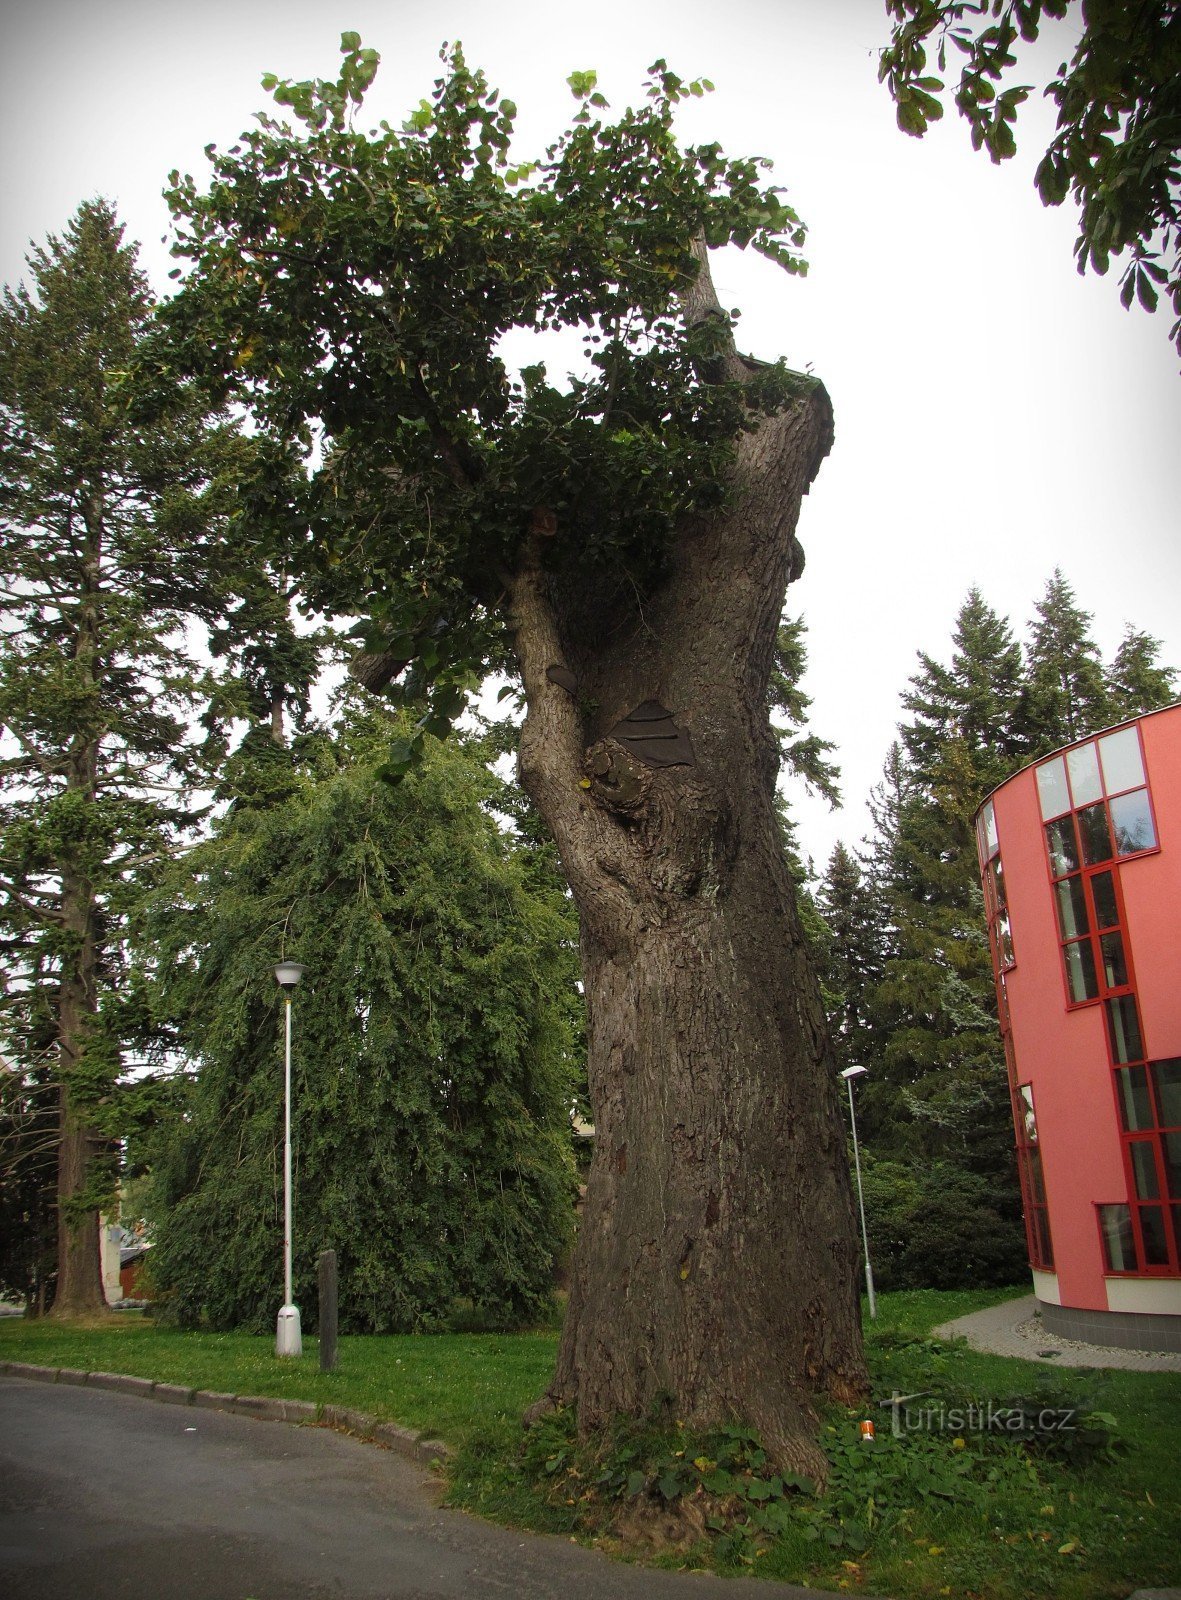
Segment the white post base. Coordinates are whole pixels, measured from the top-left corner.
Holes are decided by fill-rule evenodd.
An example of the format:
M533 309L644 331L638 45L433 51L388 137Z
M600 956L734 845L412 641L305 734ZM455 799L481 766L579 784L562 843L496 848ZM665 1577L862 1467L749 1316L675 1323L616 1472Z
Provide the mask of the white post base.
M299 1357L302 1353L301 1325L299 1309L295 1305L289 1304L280 1308L277 1321L276 1344L276 1356L281 1357Z

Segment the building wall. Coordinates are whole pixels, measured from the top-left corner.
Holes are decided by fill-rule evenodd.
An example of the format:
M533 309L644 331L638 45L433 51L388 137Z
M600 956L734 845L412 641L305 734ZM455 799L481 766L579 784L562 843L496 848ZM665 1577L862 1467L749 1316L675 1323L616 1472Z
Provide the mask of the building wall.
M1000 786L980 814L979 834L1001 1015L1009 1064L1035 1286L1043 1302L1085 1312L1181 1316L1181 1281L1176 1250L1181 1232L1181 1203L1167 1268L1113 1274L1106 1259L1096 1206L1129 1203L1129 1176L1103 996L1078 1003L1070 991L1037 777L1038 762ZM1121 992L1136 994L1146 1057L1153 1061L1181 1054L1181 704L1138 720L1155 823L1156 848L1112 863L1118 894L1122 895L1122 941L1128 976ZM1035 1225L1042 1184L1052 1240L1052 1262L1047 1259ZM1076 959L1095 957L1104 984L1104 947L1092 939L1089 952L1071 951ZM1037 1137L1032 1136L1025 1086L1031 1094ZM1075 972L1076 987L1088 981Z

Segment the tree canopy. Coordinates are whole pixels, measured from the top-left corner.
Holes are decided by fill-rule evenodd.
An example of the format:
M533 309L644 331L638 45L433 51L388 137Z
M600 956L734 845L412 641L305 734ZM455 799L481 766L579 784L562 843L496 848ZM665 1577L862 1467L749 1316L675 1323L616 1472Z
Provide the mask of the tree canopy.
M970 126L972 143L998 163L1016 154L1016 116L1033 85L1016 81L1018 41L1033 42L1047 24L1076 24L1059 30L1073 48L1043 92L1058 106L1057 132L1036 168L1035 181L1044 204L1060 206L1070 193L1080 212L1075 254L1079 272L1107 273L1112 257L1128 256L1121 278L1120 302L1154 311L1163 290L1177 316L1169 335L1181 350L1181 9L1176 0L886 0L886 12L894 19L889 47L882 52L879 74L896 102L899 128L917 137L942 115L949 42L963 59L953 101ZM932 72L929 58L933 44L938 76Z
M708 91L708 80L684 81L657 61L640 108L609 122L592 72L571 75L580 110L570 130L534 161L510 156L516 110L454 46L444 51L445 74L402 127L359 132L352 124L378 58L346 32L338 81L264 82L303 125L299 131L266 115L227 152L209 147L213 178L207 190L176 172L167 195L179 223L174 251L190 268L169 311L161 369L197 371L277 439L322 444L300 564L310 601L330 613L362 615L375 687L411 664L411 691L433 690L421 730L443 733L480 671L510 662L503 604L507 578L530 531L546 538L546 561L574 576L596 570L630 595L659 575L680 520L721 504L736 437L801 381L780 367L754 363L723 373L730 317L714 304L689 335L684 307L701 267L691 243L746 245L801 273L804 227L756 159L729 160L715 143L682 150L672 128L677 101ZM511 329L580 331L588 374L568 384L552 381L542 360L510 377L499 344Z

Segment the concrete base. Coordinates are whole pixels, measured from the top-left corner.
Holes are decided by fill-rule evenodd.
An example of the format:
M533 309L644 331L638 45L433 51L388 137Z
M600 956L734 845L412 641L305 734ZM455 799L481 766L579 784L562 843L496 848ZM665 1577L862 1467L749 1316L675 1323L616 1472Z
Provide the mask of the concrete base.
M1101 1346L1135 1350L1181 1353L1181 1316L1072 1308L1038 1300L1044 1328L1061 1338Z
M276 1353L277 1357L299 1357L302 1353L302 1344L300 1314L296 1306L289 1304L281 1307L277 1317Z

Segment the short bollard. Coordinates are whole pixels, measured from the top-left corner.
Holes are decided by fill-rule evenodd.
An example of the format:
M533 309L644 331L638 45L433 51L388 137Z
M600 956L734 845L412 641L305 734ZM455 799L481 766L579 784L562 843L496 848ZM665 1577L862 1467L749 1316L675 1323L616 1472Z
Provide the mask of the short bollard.
M322 1372L334 1371L337 1365L338 1285L336 1252L333 1248L320 1252L318 1264L319 1310L319 1367Z

